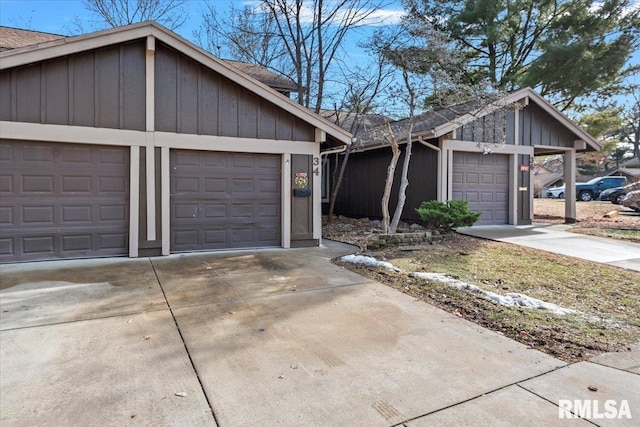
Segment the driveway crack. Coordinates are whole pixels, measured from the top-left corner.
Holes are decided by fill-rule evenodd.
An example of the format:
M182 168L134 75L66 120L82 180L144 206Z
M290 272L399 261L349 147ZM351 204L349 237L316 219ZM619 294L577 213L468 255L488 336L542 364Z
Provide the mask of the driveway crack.
M187 355L192 368L195 374L210 411L213 417L216 426L220 426L220 424L213 409L212 405L204 387L201 379L187 345L184 339L183 334L174 314L173 309L168 299L152 260L149 257L149 262L151 266L168 308Z

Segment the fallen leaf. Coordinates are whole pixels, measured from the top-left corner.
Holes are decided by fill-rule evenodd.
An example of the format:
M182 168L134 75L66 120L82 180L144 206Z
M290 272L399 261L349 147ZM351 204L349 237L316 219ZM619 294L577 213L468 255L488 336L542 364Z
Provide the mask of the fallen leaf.
M187 397L187 393L185 392L177 392L176 391L175 396L182 397Z
M598 390L598 388L594 386L588 386L588 390L593 392L597 392Z

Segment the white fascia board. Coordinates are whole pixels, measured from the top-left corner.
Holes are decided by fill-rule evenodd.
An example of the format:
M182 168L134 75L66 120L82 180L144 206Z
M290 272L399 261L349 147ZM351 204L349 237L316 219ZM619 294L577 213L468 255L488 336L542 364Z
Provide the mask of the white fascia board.
M0 121L0 138L20 140L60 142L101 145L124 146L145 146L147 138L147 132L139 131L103 128L32 123L4 121Z
M265 85L218 59L176 34L154 22L144 22L137 24L76 37L66 38L45 43L12 50L0 53L0 70L6 69L106 46L152 36L175 49L279 107L311 125L324 131L338 141L346 145L350 145L353 137L350 133Z

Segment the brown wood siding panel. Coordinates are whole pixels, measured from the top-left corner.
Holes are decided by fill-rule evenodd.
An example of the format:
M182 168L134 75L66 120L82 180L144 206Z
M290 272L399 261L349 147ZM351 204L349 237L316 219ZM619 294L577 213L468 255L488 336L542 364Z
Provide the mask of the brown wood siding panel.
M90 52L73 56L70 61L70 66L73 70L72 91L72 99L73 109L72 118L73 120L71 124L77 126L95 126L95 118L96 100L95 95L96 91L95 86L95 52Z
M199 95L198 90L198 85L200 73L200 65L185 57L180 57L178 71L178 91L179 95L178 102L178 118L177 129L178 133L198 134L198 99Z
M335 213L353 217L381 218L382 214L381 203L387 169L391 156L391 150L389 147L358 153L351 154L345 173L345 177L336 201ZM409 169L409 186L406 193L407 197L403 211L402 219L418 220L419 216L415 211L422 201L435 200L437 196L437 152L417 143L413 146L411 162ZM391 196L390 207L390 213L394 211L397 201L399 184L404 155L403 151L396 170L394 185Z
M238 137L238 105L239 87L229 84L228 80L223 78L221 83L219 102L219 135L221 136Z
M257 138L258 136L257 128L259 123L258 119L258 115L260 103L255 95L243 90L240 92L239 113L239 136L245 138Z
M11 121L11 107L12 103L11 82L11 71L4 71L0 72L0 120L7 121Z
M524 135L523 145L541 145L553 147L572 147L574 140L579 139L563 125L535 104L530 104L523 110L524 130Z
M273 105L265 100L259 99L259 110L257 119L258 121L258 138L263 139L276 139L277 117L277 110L273 106Z
M212 152L185 150L171 150L171 251L180 251L253 247L280 246L281 236L281 225L280 212L281 198L280 171L281 157L277 155Z
M40 66L36 65L30 65L22 68L16 71L16 102L15 100L16 115L15 120L20 122L41 123L41 73Z
M506 132L505 138L506 144L513 145L515 144L515 123L516 119L514 111L508 111L506 115L505 122L505 134Z
M159 42L156 46L155 61L155 127L157 131L172 132L177 132L177 75L177 54L172 50L160 47L163 46Z
M8 141L2 140L0 146L0 259L6 262L45 259L122 255L128 253L129 150L124 147L94 146L41 142Z
M155 111L156 129L161 131L233 137L286 140L314 141L315 128L274 104L267 101L232 81L197 63L158 41L156 48L156 107Z
M97 127L110 128L119 128L120 84L120 52L117 46L102 49L96 53L96 86L98 99L96 103L96 121Z
M122 46L122 68L123 72L122 91L123 99L121 103L123 110L121 114L122 120L121 128L125 129L140 130L146 130L146 66L145 47L142 41L128 44Z
M206 69L202 69L201 76L201 88L199 96L199 105L198 109L199 121L199 133L206 135L218 135L218 115L220 76Z
M43 75L46 82L44 90L45 94L44 98L45 112L44 123L51 124L65 125L69 123L69 67L67 58L56 59L43 64Z

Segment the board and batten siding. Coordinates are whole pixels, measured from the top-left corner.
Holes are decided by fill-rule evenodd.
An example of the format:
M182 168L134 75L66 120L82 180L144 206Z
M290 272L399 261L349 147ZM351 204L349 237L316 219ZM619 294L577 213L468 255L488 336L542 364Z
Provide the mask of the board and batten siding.
M547 113L540 107L532 103L523 109L523 125L521 128L523 145L535 146L558 147L568 147L573 148L574 142L578 137L568 130L568 129Z
M156 130L189 134L212 135L243 138L294 141L314 141L315 128L280 108L169 47L161 43L157 43L155 57L155 116Z
M348 164L338 196L336 200L335 214L357 217L382 218L381 198L384 191L387 169L392 154L390 146L378 149L357 153L350 154ZM402 218L418 220L419 216L415 210L424 201L437 200L438 166L438 157L437 152L414 141L408 174L409 184L406 194L407 198L403 212ZM405 145L401 145L401 155L396 167L394 181L389 206L390 212L392 216L397 202L401 172L404 159L404 151Z
M145 130L145 44L144 39L127 43L97 49L11 69L0 72L0 120L7 121L134 130Z

